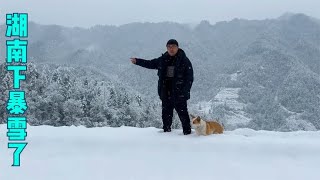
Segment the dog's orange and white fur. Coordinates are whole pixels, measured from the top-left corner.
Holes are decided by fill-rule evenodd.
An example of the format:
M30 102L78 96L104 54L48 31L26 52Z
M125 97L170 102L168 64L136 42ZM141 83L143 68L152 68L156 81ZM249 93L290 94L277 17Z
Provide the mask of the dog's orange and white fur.
M194 115L190 114L190 115L192 119L192 125L194 128L197 135L204 135L206 136L212 134L222 134L224 131L224 129L222 125L216 121L206 121L202 120L199 116L195 117Z

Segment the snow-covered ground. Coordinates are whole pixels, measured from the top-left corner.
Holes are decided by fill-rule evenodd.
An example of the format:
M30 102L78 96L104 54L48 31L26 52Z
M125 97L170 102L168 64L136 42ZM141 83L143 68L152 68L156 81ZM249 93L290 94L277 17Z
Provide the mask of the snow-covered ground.
M170 133L161 133L160 129L150 128L138 128L128 127L112 128L108 127L87 129L83 127L61 127L57 128L48 126L28 127L28 135L27 139L28 145L21 155L21 167L11 167L13 149L7 149L6 126L1 124L0 129L1 140L0 147L0 180L7 180L119 180L199 180L303 180L320 180L319 170L320 166L320 131L280 133L282 132L256 131L248 129L240 129L232 131L227 131L224 135L197 136L194 133L188 136L181 135L181 130L175 130Z

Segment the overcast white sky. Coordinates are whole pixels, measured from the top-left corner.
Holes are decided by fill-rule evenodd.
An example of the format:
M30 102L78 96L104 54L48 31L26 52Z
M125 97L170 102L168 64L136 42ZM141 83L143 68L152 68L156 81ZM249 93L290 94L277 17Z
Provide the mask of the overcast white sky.
M208 20L213 24L218 21L229 20L234 18L257 19L275 18L286 12L303 13L320 19L320 0L0 0L0 21L2 25L5 21L5 13L24 12L29 13L29 21L34 21L41 24L55 24L72 27L75 26L84 27L88 27L100 24L119 25L134 22L150 22L171 21L183 23L197 23L203 20Z

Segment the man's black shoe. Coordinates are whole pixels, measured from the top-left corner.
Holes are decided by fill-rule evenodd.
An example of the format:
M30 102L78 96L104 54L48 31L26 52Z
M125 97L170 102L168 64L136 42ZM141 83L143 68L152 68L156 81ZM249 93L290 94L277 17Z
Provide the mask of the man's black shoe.
M186 135L191 134L191 130L192 129L183 131L183 134Z
M164 132L171 132L171 128L164 128Z

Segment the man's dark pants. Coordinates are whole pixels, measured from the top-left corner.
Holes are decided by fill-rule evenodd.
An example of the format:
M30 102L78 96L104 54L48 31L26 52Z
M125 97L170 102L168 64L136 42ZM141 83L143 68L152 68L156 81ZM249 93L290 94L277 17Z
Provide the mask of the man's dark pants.
M169 95L162 99L162 115L163 125L163 129L169 128L171 129L173 114L173 109L175 109L179 117L182 124L183 130L183 132L189 132L191 131L190 118L188 112L187 104L187 100L181 99L177 100L173 100L173 98Z

